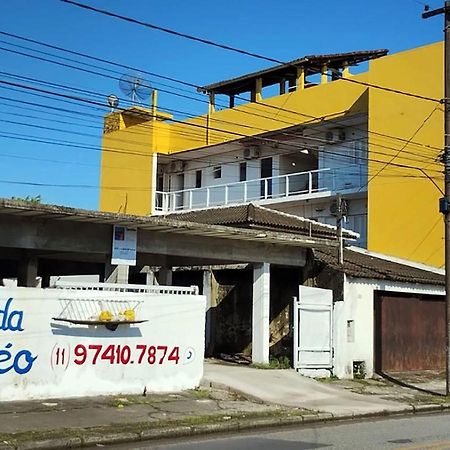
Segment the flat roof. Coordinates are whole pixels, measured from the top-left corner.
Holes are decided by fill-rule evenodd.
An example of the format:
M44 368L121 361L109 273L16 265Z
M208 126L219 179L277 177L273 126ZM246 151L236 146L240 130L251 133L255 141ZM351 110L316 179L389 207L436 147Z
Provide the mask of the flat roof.
M388 53L387 49L356 51L343 53L316 55L308 55L298 59L266 69L251 73L227 80L218 82L201 87L197 89L199 92L232 95L237 95L242 93L251 91L255 86L255 80L260 77L262 81L262 87L270 86L280 82L283 79L297 79L297 68L304 68L307 75L312 75L321 72L322 67L325 63L330 69L340 69L345 64L353 66L366 61L384 56Z

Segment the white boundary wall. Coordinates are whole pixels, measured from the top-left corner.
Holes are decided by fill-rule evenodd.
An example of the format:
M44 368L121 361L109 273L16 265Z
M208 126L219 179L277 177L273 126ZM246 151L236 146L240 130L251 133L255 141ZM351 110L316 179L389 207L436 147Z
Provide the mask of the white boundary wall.
M205 311L205 296L193 295L99 291L80 291L63 289L11 288L0 287L0 401L71 397L116 394L142 394L145 388L148 392L166 392L198 387L203 374ZM119 325L115 331L108 330L105 326L80 325L52 320L60 315L68 299L87 299L106 302L115 300L137 304L136 320L149 320L144 323ZM94 361L98 349L98 358Z
M333 374L340 378L352 378L353 361L365 361L367 377L373 376L374 370L374 291L382 291L399 292L416 294L445 295L444 287L438 286L373 280L361 278L354 278L345 276L344 287L344 301L334 302L334 346L335 350ZM353 321L353 333L348 333L348 321Z

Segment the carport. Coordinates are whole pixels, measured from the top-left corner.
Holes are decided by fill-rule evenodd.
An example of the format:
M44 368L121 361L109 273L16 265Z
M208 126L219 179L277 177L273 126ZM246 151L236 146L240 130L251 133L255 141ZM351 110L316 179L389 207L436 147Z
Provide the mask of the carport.
M0 278L17 277L20 286L33 286L38 275L44 280L53 275L98 273L105 280L114 268L111 264L113 225L120 225L137 230L137 265L131 275L138 276L143 266L160 266L169 269L174 266L201 266L219 264L250 263L253 267L252 336L252 359L258 362L268 362L269 354L270 264L275 264L294 267L304 267L309 257L308 248L327 248L336 246L336 239L319 237L268 230L238 228L227 226L187 222L164 218L136 216L85 210L2 199L0 203Z

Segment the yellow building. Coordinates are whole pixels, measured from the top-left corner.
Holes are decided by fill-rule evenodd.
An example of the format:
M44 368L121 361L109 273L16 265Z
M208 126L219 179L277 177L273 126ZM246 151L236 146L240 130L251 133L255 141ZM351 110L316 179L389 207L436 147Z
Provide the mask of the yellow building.
M437 266L443 265L443 221L437 207L443 185L442 166L439 160L443 142L443 43L436 43L391 55L382 50L305 57L285 64L204 87L206 114L183 121L176 121L169 115L156 110L156 92L152 109L135 107L109 114L105 119L102 156L100 210L138 214L159 214L253 201L283 211L333 224L333 200L339 192L347 202L347 227L361 233L360 245L374 251ZM368 70L354 75L352 66L368 62ZM250 101L243 102L241 96L250 93Z

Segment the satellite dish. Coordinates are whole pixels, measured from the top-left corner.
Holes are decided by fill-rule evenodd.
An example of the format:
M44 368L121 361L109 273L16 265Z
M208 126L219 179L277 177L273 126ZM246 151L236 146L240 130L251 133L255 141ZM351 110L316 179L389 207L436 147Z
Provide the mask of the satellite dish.
M144 79L142 75L138 73L133 74L127 74L123 75L119 81L119 86L122 92L130 99L132 103L136 103L141 102L145 100L150 97L152 90L150 83Z
M110 107L112 112L117 108L119 104L119 100L117 96L113 94L110 94L107 98L108 104Z

